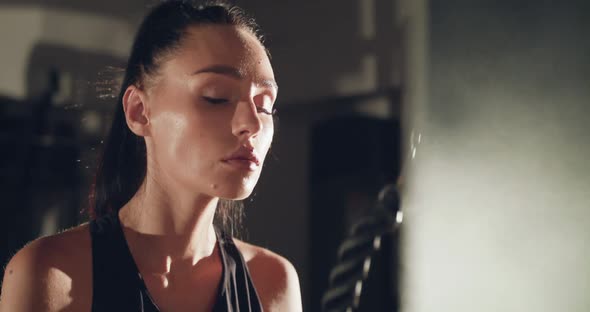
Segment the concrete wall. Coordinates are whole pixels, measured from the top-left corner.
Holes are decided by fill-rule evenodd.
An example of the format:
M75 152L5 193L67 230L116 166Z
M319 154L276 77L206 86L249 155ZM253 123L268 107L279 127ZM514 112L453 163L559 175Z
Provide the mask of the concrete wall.
M589 107L590 89L590 7L586 1L455 1L420 1L409 21L415 31L409 44L408 83L408 145L417 147L415 157L406 164L407 190L404 197L404 311L588 311L590 307L590 198L588 194L590 183ZM420 135L410 139L411 130Z

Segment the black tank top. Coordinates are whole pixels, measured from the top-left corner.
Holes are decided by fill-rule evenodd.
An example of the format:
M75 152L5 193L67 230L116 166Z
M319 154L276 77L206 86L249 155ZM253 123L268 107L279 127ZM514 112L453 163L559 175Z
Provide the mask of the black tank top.
M90 231L92 243L93 289L92 312L122 311L131 312L159 312L149 293L128 247L117 213L111 213L90 222ZM217 241L223 264L223 273L213 311L244 312L263 311L244 259L242 255L234 243L232 238L216 228Z

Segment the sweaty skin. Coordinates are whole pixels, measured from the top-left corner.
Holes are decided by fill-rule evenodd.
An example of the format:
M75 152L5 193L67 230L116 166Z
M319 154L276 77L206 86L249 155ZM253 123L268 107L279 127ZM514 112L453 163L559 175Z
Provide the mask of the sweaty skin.
M145 139L148 159L146 178L138 191L119 213L128 245L152 297L162 311L209 311L215 297L221 270L212 223L219 198L242 199L250 195L259 178L263 162L271 143L274 131L271 113L278 93L272 68L263 46L248 31L232 26L189 26L188 33L177 50L161 58L158 73L142 82L142 86L131 86L126 90L123 102L127 124L133 133ZM89 311L92 300L92 268L88 224L84 224L59 234L35 240L18 252L7 265L0 303L0 311ZM266 249L236 240L236 244L244 256L265 311L301 311L301 299L297 274L292 264L284 258ZM224 161L233 153L245 149L257 155L260 161L258 165Z

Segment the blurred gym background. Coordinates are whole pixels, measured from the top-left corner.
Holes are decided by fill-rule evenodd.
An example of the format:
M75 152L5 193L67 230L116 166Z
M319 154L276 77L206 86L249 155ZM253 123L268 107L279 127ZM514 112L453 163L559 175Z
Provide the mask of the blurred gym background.
M305 311L320 311L339 245L355 222L373 211L377 194L384 184L398 182L404 216L400 234L385 242L377 254L358 311L588 311L590 307L590 117L590 1L391 0L235 1L252 14L263 28L281 90L278 99L279 123L273 147L253 196L246 201L246 239L290 258L300 275ZM0 0L0 198L0 261L2 265L28 241L85 222L88 190L115 103L106 81L116 79L114 68L123 67L137 25L154 1Z

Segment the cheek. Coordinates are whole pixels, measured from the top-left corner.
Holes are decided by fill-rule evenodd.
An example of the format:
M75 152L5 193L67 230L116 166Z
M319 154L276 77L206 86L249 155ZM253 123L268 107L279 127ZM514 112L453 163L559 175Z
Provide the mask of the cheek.
M191 123L184 114L172 113L170 112L161 114L158 118L152 121L153 137L155 150L156 154L160 161L173 162L183 161L187 154L190 154L194 144L190 144L189 140L196 135L199 135L191 131Z
M269 125L264 125L264 128L259 135L260 144L261 144L260 148L262 148L265 156L268 151L271 145L273 139L274 133L274 127L272 121L267 124Z
M152 118L151 122L152 124L152 135L156 141L156 143L162 143L166 142L170 145L179 140L187 127L188 123L184 115L178 113L170 112L164 112L159 114L156 118Z

